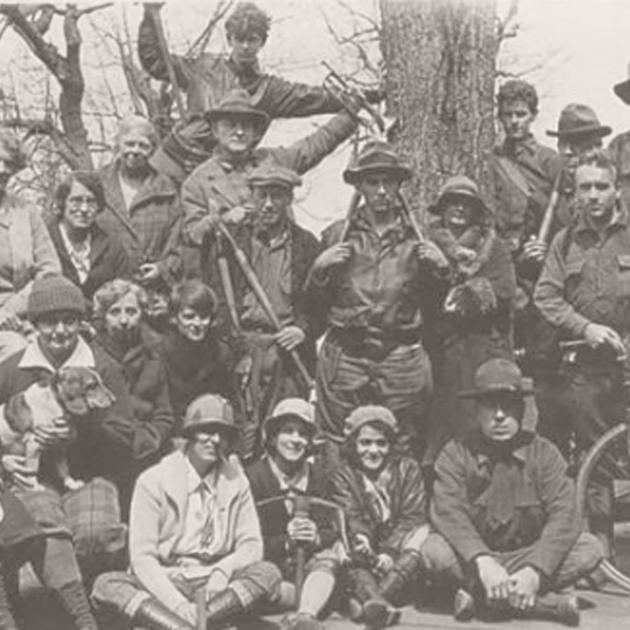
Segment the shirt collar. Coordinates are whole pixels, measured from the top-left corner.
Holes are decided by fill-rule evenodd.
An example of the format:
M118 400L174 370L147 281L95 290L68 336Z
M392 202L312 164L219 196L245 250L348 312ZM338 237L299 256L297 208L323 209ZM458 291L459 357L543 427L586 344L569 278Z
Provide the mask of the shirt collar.
M306 462L304 464L295 476L290 477L283 472L278 466L272 457L268 457L268 462L271 470L278 481L281 491L295 490L296 489L303 493L306 493L308 484L309 472Z
M198 491L203 487L204 491L208 491L212 495L216 494L216 490L218 474L218 468L213 468L205 477L201 478L199 474L191 463L189 458L185 456L186 468L186 472L188 495L191 495Z
M95 369L95 362L93 352L87 343L79 336L77 344L74 350L68 359L58 368L54 368L48 359L43 353L37 340L27 346L18 366L20 368L42 368L54 374L64 367L87 367Z
M515 155L522 151L528 152L532 156L536 154L537 143L532 133L528 133L524 138L515 141L513 140L506 139L499 149L499 153L503 155Z
M627 229L628 214L627 210L621 201L618 201L613 213L610 223L606 227L604 231L608 233L617 229ZM575 229L576 232L595 232L595 231L586 219L584 212L580 212Z

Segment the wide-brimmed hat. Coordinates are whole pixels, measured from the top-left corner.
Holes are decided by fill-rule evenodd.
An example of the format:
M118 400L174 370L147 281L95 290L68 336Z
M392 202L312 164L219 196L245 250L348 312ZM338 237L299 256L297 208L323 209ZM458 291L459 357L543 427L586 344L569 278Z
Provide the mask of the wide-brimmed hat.
M209 109L206 113L206 118L211 122L223 116L237 115L244 116L254 119L257 125L264 129L268 126L270 119L267 113L255 107L249 94L243 89L238 88L229 91L216 107Z
M602 125L593 109L586 105L582 104L573 103L568 105L562 110L559 118L557 130L547 130L547 135L554 137L563 138L588 134L598 137L603 137L610 134L612 130L610 126Z
M613 89L615 93L625 104L630 105L630 64L628 67L628 78L614 85Z
M181 430L181 435L188 438L193 436L196 432L217 429L225 432L230 441L235 441L238 436L238 430L235 424L234 412L229 402L220 395L204 394L193 400L186 409Z
M289 419L294 419L299 420L310 433L311 438L317 434L317 426L315 422L315 413L314 406L306 400L299 398L286 398L278 403L274 408L272 413L266 419L263 425L263 442L280 427L282 423Z
M378 421L386 425L395 435L398 431L398 422L394 414L388 408L378 405L366 405L355 408L345 420L343 429L345 437L349 437L358 431L365 425L371 422Z
M267 160L252 170L247 179L250 186L263 186L273 184L281 185L291 189L302 184L302 180L296 171L279 165L270 160Z
M449 178L440 191L437 201L427 209L431 214L440 214L444 209L444 203L448 197L457 196L467 197L471 200L480 214L485 215L490 213L481 195L478 185L471 179L463 175L457 175Z
M534 394L534 390L530 379L524 378L518 366L512 361L501 358L495 358L485 362L478 367L474 375L473 388L459 392L458 396L462 398L476 398L499 393L509 393L524 397Z
M343 173L343 178L346 183L355 184L360 177L369 172L387 172L392 174L402 181L408 179L412 176L412 172L409 167L401 163L399 158L393 146L387 142L379 141L370 141L364 145L354 161Z

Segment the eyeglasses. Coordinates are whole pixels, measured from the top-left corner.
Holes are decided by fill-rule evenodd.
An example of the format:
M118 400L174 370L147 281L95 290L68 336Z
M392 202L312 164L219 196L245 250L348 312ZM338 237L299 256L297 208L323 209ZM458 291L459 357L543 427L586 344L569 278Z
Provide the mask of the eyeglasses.
M77 209L84 207L87 207L91 209L96 209L98 206L97 198L84 196L82 197L76 196L78 197L69 197L67 200L67 204L71 207Z

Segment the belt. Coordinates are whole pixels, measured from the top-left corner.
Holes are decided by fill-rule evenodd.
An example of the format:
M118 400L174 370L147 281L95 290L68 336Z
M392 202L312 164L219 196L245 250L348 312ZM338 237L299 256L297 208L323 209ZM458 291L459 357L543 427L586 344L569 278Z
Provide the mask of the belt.
M347 354L358 357L371 358L377 360L383 360L392 350L401 345L412 345L421 342L421 328L410 329L406 330L385 331L381 329L369 328L331 328L328 334L328 339L342 348Z

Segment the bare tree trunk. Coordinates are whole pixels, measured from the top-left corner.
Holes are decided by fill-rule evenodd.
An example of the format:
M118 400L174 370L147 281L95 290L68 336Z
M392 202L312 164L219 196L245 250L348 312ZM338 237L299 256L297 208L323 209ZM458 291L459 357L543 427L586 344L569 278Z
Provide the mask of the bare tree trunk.
M414 209L424 211L448 176L462 173L474 178L486 193L491 189L487 156L494 143L493 107L498 39L496 12L496 0L381 0L382 26L381 44L386 67L387 108L389 115L397 119L392 140L412 166L414 173L409 199Z

